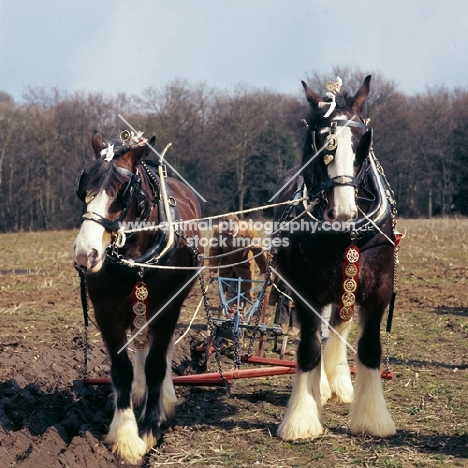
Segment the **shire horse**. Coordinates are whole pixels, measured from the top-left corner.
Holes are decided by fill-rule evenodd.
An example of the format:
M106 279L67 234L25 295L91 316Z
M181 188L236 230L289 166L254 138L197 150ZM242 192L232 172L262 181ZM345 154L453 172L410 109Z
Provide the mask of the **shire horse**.
M297 368L294 385L284 416L277 433L280 438L291 441L316 438L322 433L322 405L334 394L341 402L352 403L350 426L351 433L385 437L395 434L395 426L384 397L379 369L381 361L380 323L393 294L396 208L392 192L372 148L372 129L368 127L362 116L369 89L370 75L354 96L340 91L341 81L327 83L327 97L323 98L302 82L311 110L309 117L304 122L307 132L301 165L290 170L279 180L276 201L298 200L288 208L275 207L275 221L281 226L272 243L277 246L275 254L278 274L291 288L301 324L301 334L297 354ZM355 304L358 308L360 331L357 348L355 387L354 392L346 354L346 339L350 330ZM322 307L334 303L330 324L330 336L322 353L320 330Z
M75 265L86 279L87 291L110 358L115 411L105 441L112 446L112 451L130 463L138 463L144 454L159 441L164 430L174 423L176 396L171 375L171 368L174 343L174 332L182 304L191 288L194 271L177 267L198 267L197 253L189 246L187 240L194 235L195 226L189 226L192 230L171 229L168 223L158 229L134 232L124 236L120 227L130 222L141 222L158 226L165 221L199 218L201 212L199 203L193 192L181 182L161 175L157 163L146 159L154 144L154 137L149 142L140 135L124 131L121 136L105 145L99 132L94 133L92 143L96 158L83 172L78 184L77 195L87 205L81 227L74 244ZM127 353L127 332L131 328L133 341L128 346L135 348L134 369ZM150 268L161 264L165 269Z

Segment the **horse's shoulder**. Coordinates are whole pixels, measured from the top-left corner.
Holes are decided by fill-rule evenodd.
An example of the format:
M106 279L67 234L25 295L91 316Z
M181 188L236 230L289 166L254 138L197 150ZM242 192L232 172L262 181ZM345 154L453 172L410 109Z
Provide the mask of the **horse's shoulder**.
M195 194L187 185L176 179L171 177L166 177L165 179L169 187L172 191L181 212L181 218L183 219L199 217L201 216L201 208L197 197Z

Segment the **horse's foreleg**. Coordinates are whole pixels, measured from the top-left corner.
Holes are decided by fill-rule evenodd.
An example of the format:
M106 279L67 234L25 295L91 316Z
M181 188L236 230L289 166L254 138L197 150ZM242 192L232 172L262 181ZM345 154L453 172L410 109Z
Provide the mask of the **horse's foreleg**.
M114 414L105 442L111 444L113 452L130 463L135 464L141 461L142 456L146 453L146 443L138 436L138 428L133 409L130 396L133 377L133 372L132 365L125 350L120 353L111 352L111 375L114 392L115 407Z
M366 319L365 313L361 310L361 319L362 333L358 342L358 351L356 363L355 396L352 408L350 428L353 434L361 434L365 433L377 437L386 437L395 434L395 424L388 410L384 396L379 369L381 357L380 326L380 321L372 317Z
M145 443L148 450L156 444L166 429L174 422L175 416L175 407L177 400L172 379L172 360L174 344L174 338L167 344L167 337L164 337L162 342L156 344L157 338L154 338L154 343L146 360L146 364L145 368L146 372L147 394L146 407L140 418L141 436ZM164 349L164 341L166 344L166 349Z
M329 337L323 353L323 360L325 372L327 376L331 391L344 403L352 403L354 394L349 366L347 361L346 342L348 336L351 328L352 320L345 322L338 320L332 320L332 327L329 332Z
M148 354L150 344L145 350L135 350L134 367L134 376L132 384L131 395L132 401L135 408L145 408L146 402L146 383L145 366L146 358Z
M306 320L301 316L301 340L299 344L296 378L283 420L278 429L277 433L282 439L289 440L309 439L318 437L323 431L322 422L322 410L320 385L321 379L321 345L319 335L315 326L316 321L313 317ZM314 324L306 323L311 320Z

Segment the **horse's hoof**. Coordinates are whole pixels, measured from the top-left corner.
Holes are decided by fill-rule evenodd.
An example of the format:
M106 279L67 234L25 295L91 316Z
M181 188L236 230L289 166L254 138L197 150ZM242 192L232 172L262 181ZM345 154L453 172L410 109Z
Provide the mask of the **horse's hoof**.
M304 424L304 420L300 421L301 422L297 421L297 424L292 424L291 422L285 423L284 420L278 428L277 433L278 437L284 440L289 441L308 440L318 438L323 432L323 426L317 418L314 422L310 420Z
M137 464L141 463L143 457L147 451L147 447L146 442L139 438L135 438L131 439L120 439L112 444L112 452L130 464Z
M151 450L154 446L158 444L158 439L153 435L151 431L149 432L143 433L141 437L144 442L146 446L146 451L147 451Z

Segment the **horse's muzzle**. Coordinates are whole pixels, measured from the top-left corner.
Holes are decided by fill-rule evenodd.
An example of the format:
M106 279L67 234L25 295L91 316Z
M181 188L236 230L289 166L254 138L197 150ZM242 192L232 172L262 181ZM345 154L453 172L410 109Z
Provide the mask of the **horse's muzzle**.
M96 249L92 248L87 251L80 251L77 253L75 249L75 258L74 267L82 271L90 273L98 271L102 267L102 262Z

